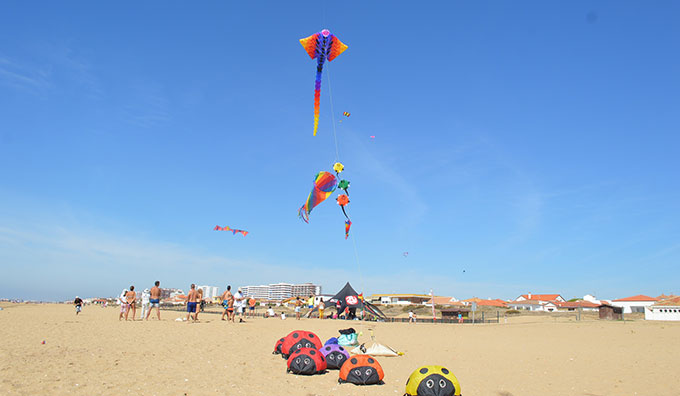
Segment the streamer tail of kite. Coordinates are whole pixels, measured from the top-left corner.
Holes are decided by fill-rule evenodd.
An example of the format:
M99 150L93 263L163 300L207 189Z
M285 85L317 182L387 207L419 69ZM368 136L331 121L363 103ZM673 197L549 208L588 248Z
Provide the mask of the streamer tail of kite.
M230 226L222 227L218 226L220 225L216 225L214 229L216 231L231 231L233 235L236 235L238 233L243 234L241 235L246 236L249 232L245 230L235 229L228 227Z
M317 59L317 70L315 83L314 108L314 126L313 135L316 136L319 121L320 105L320 94L323 66L326 60L331 61L347 49L349 47L343 43L326 28L320 32L314 34L310 36L299 40L301 44L308 54L311 59Z
M309 222L309 215L313 209L315 207L325 200L335 191L337 184L337 178L331 172L321 171L315 177L313 188L306 201L299 210L298 213L300 218L307 223Z
M345 221L345 239L348 239L350 228L352 224L352 223L349 219ZM344 210L343 211L344 213Z

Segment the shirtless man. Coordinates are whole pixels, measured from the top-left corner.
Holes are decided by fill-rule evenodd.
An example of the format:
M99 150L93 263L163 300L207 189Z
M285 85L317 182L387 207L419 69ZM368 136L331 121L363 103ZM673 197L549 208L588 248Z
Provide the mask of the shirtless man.
M187 316L186 320L189 321L192 312L194 315L193 320L196 321L197 304L198 294L195 288L196 288L195 284L191 284L191 288L187 296Z
M136 293L134 290L134 286L130 286L130 289L125 296L126 301L127 305L128 305L127 310L125 313L125 319L127 322L130 310L132 310L132 318L133 322L135 320L136 312L136 308L135 304L136 298Z
M227 320L230 320L229 309L229 298L231 295L230 289L231 287L232 286L228 285L226 291L221 295L222 305L224 310L222 314L221 320L225 321L225 315L227 315Z
M231 286L229 284L226 291L222 294L223 305L225 309L225 313L227 314L227 321L234 321L234 299L233 295L230 290L231 290ZM222 318L224 320L224 312Z
M145 318L147 321L153 308L157 308L157 317L160 322L160 304L161 290L159 287L161 281L156 281L154 287L150 291L150 307Z

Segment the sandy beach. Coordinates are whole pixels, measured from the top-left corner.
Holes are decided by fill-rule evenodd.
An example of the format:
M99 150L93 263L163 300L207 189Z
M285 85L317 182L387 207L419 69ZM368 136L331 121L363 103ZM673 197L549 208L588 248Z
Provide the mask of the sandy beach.
M509 318L507 323L477 325L445 325L393 323L366 323L309 319L300 321L256 318L240 324L221 322L218 315L204 313L200 323L175 322L180 312L162 311L163 321L118 322L118 308L85 307L82 314L76 317L72 306L55 304L37 305L4 303L0 312L0 373L0 394L7 395L323 395L402 395L408 374L421 365L438 364L449 367L460 381L464 395L657 395L680 395L680 378L671 373L680 355L680 323L632 321L609 322L545 316ZM295 329L305 329L316 332L323 339L338 335L337 329L351 327L363 332L360 342L368 342L371 328L377 340L406 354L400 358L378 358L385 372L385 385L362 387L337 383L337 371L310 377L287 374L284 359L271 353L275 340Z

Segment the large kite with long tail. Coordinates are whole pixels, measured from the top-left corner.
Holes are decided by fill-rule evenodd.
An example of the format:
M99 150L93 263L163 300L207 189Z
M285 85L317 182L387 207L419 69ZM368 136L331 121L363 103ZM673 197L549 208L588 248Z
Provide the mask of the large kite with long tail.
M319 120L320 96L321 82L323 66L326 60L331 61L347 49L349 47L343 43L326 28L320 32L314 34L306 38L300 39L300 42L308 54L312 59L317 59L317 69L315 85L314 116L314 128L313 135L315 136L317 132Z

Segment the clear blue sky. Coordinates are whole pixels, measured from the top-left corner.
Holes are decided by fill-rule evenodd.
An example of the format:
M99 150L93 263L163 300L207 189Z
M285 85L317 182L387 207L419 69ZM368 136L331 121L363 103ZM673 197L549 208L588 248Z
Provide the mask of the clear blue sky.
M159 278L166 287L186 287L191 283L225 286L281 282L319 282L331 293L348 281L364 292L434 292L441 295L512 298L524 292L558 292L568 298L594 292L601 298L679 292L680 232L680 3L672 1L484 2L115 2L45 2L5 1L0 6L0 297L46 299L115 294L131 283L144 288ZM297 210L308 195L315 172L329 170L335 160L328 79L324 73L319 133L312 138L314 66L297 40L327 27L350 47L329 66L341 161L352 184L350 208L360 272L351 238L345 241L342 212L332 199L315 208L309 225L297 219ZM216 224L250 230L248 237L211 231Z

